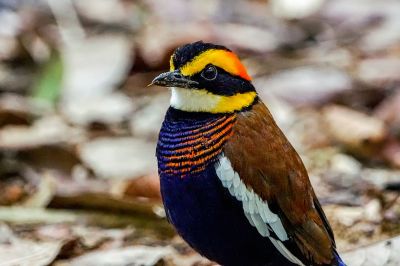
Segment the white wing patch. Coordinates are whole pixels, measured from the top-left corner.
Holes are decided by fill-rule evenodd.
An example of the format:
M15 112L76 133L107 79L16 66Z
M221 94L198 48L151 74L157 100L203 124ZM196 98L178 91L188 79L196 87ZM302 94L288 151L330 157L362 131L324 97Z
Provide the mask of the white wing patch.
M244 213L252 226L256 227L257 231L263 236L269 238L273 244L280 252L283 255L291 262L300 265L304 264L297 258L286 248L282 242L288 240L288 236L278 215L270 211L268 203L260 198L252 189L248 189L239 176L237 172L235 172L229 160L226 156L222 155L215 167L217 175L221 181L223 186L229 190L230 194L238 200L242 202ZM272 230L279 239L275 239L269 235Z

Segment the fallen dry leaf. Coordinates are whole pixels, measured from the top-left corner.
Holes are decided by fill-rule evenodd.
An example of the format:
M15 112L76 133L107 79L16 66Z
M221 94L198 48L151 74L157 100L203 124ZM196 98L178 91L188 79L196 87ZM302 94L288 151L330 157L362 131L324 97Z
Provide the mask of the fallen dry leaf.
M61 110L68 120L76 124L86 126L91 123L98 122L106 124L115 124L123 122L124 120L128 120L128 118L132 113L134 109L134 106L131 100L126 95L119 93L110 93L103 95L97 95L93 97L75 99L72 101L66 101L61 104Z
M153 266L157 264L161 259L175 251L168 247L158 247L136 246L123 248L117 249L104 250L93 252L88 253L82 256L78 257L67 263L64 265L73 266L79 266L83 265L88 266L122 266L126 265L137 266Z
M160 187L159 177L158 174L151 174L153 175L148 175L133 179L134 180L127 180L118 182L114 186L113 191L119 195L124 195L124 196L136 198L141 197L158 200L161 200Z
M359 63L357 74L359 79L367 83L371 83L372 84L381 86L385 84L389 84L392 82L400 81L400 59L397 57L390 57L386 58L380 58L366 59Z
M400 264L400 253L398 252L400 249L400 237L394 237L396 238L389 239L363 248L359 248L353 251L342 254L342 258L348 265L355 266L395 266Z
M400 142L397 140L394 139L390 140L386 143L381 152L383 157L393 166L397 168L400 168Z
M156 140L163 120L164 120L165 113L169 106L170 97L169 92L165 93L162 93L155 95L140 109L135 112L132 116L130 123L130 128L132 133L135 137L139 137L143 138Z
M317 66L303 66L279 72L269 76L255 79L254 83L256 87L262 95L264 91L279 97L295 105L308 105L316 104L318 105L331 99L338 93L350 90L352 87L351 79L345 72L331 67Z
M9 125L28 125L33 119L33 114L31 108L31 104L25 98L11 94L7 94L0 97L0 128Z
M394 92L381 103L374 111L374 115L379 118L386 122L391 128L394 132L395 134L398 133L400 134L400 115L399 117L400 111L400 88L397 88Z
M359 153L360 151L362 155L372 153L367 148L375 148L372 146L381 144L385 139L387 132L385 125L382 121L376 118L348 108L335 105L331 105L326 107L322 110L327 129L334 140L354 152Z
M20 266L42 266L49 265L56 257L62 245L60 241L44 242L36 242L29 240L25 239L21 239L14 235L12 233L9 228L4 225L1 225L0 232L3 237L2 241L0 241L0 259L1 257L0 265L3 266L17 265ZM7 239L4 239L4 235L7 235Z
M94 171L98 177L105 178L135 178L146 174L150 172L155 171L156 167L155 152L155 144L149 143L142 140L128 137L123 138L99 138L89 142L85 143L81 146L79 151L82 161Z
M287 19L301 19L309 16L318 11L321 7L325 1L323 0L309 0L301 1L279 0L272 0L270 2L272 6L273 15Z
M82 132L78 129L69 127L59 116L48 116L36 121L31 127L23 126L7 126L0 130L0 148L3 149L18 150L36 147L46 145L65 143L72 141L79 141L82 137Z
M74 44L69 46L65 46L62 52L63 58L65 65L65 73L63 78L64 88L62 92L62 97L64 101L75 101L85 98L89 98L107 94L112 92L117 84L126 76L132 60L131 51L131 47L132 43L125 36L117 34L111 34L109 35L103 35L81 40L76 40Z

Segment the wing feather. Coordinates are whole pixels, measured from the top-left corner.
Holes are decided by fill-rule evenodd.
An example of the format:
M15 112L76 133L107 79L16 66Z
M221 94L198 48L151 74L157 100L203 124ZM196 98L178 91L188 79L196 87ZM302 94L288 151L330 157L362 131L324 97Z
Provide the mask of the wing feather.
M296 255L300 251L305 261L314 264L329 264L334 260L335 244L332 231L312 188L305 168L299 156L278 127L264 104L261 101L253 106L252 110L237 115L237 121L233 128L234 134L227 142L224 148L224 165L220 171L226 170L230 177L224 177L223 183L233 196L242 201L245 214L261 234L265 234L265 228L259 223L268 224L268 230L276 236L273 241L279 241L274 244L291 262L295 257L284 245L287 240L294 242L297 247ZM279 210L274 213L269 206L269 202ZM244 193L240 181L249 193ZM227 170L230 165L233 170Z

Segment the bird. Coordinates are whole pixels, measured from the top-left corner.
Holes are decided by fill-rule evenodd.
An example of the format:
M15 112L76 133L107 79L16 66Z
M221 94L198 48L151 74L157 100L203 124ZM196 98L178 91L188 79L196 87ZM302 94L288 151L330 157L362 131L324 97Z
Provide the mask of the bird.
M171 88L170 104L160 130L156 150L162 199L168 221L174 226L177 232L189 245L203 256L221 265L232 266L303 265L330 265L345 266L336 248L333 232L309 180L308 174L300 157L276 123L267 107L260 98L244 65L233 51L221 45L199 41L178 47L170 57L170 70L155 77L151 84Z

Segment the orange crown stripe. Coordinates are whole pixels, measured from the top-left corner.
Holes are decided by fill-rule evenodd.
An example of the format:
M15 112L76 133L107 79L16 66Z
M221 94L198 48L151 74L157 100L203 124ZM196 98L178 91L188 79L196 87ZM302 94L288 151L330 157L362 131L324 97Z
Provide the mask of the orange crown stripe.
M211 49L202 53L197 56L191 61L185 64L181 69L181 73L186 76L190 76L198 73L202 71L208 64L212 64L223 69L229 73L235 75L239 76L247 80L251 80L251 78L247 73L246 69L240 61L238 57L232 52L224 50Z
M225 54L229 57L230 57L231 62L234 64L237 71L236 74L237 75L247 80L251 80L251 78L248 74L246 69L237 56L237 55L232 52L229 52Z

